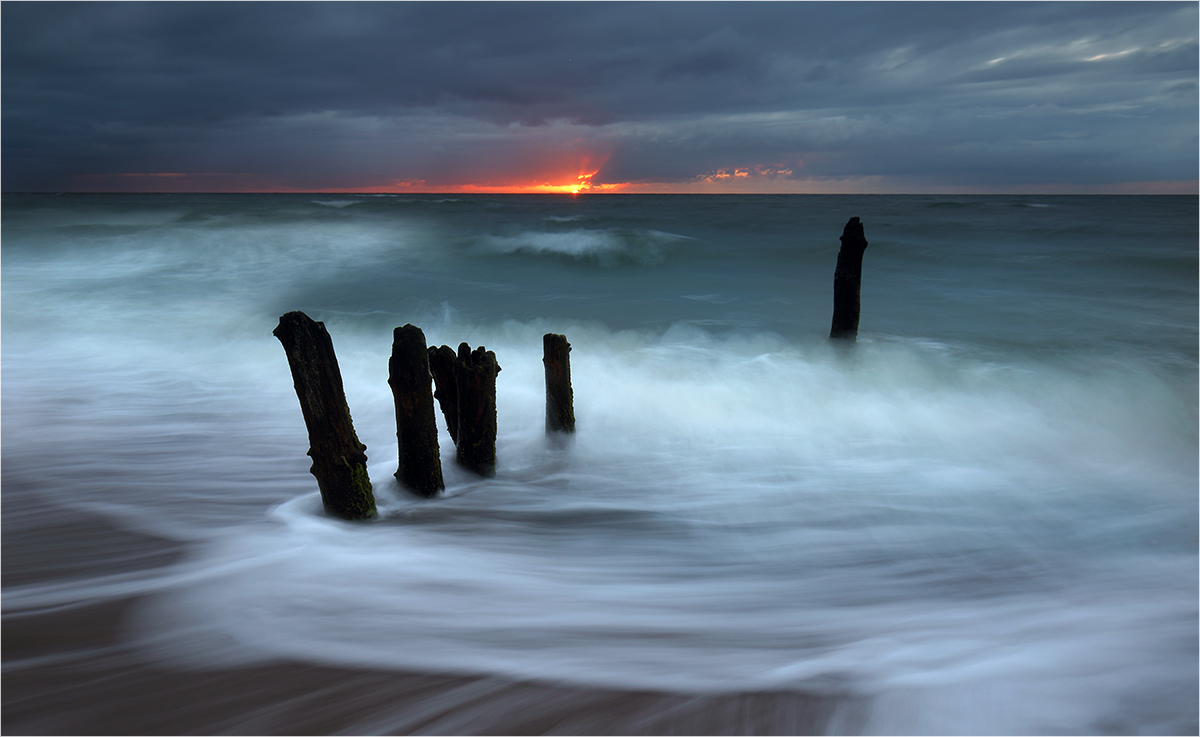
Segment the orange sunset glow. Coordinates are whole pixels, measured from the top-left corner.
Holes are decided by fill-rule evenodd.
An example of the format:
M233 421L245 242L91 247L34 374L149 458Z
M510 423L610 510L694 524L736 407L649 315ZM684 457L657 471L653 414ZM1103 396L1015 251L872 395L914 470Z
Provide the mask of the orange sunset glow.
M451 193L506 194L576 194L625 191L631 186L629 182L612 183L593 181L610 156L594 154L553 166L543 174L494 179L465 183L440 183L423 180L405 180L394 183L383 191L409 192L432 191Z
M592 181L599 169L595 169L577 175L573 181L566 181L550 179L529 182L479 183L452 185L437 188L438 192L493 194L574 194L608 192L619 192L629 188L631 183L596 183ZM428 187L424 182L416 185L400 186L398 191L418 191L418 187Z

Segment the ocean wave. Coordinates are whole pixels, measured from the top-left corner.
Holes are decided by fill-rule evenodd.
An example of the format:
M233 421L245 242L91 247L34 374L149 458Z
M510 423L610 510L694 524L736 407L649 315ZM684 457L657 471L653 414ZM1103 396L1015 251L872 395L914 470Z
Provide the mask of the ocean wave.
M495 253L564 257L580 261L595 261L604 266L627 264L647 265L661 262L673 247L692 239L686 236L650 229L578 229L562 232L527 232L514 236L488 236L484 246Z
M360 203L360 200L313 200L312 203L323 206L337 208L343 208Z

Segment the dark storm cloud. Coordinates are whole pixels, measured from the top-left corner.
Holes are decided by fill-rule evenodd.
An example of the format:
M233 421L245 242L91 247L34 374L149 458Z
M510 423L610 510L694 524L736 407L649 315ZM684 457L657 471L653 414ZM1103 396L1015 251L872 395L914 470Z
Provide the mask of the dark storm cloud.
M757 167L779 180L877 181L897 187L1089 186L1128 182L1197 179L1197 6L1193 3L665 3L2 3L4 189L77 189L115 174L199 172L229 174L255 186L322 188L383 186L401 179L449 184L535 177L571 156L603 161L597 182L687 182L718 171Z

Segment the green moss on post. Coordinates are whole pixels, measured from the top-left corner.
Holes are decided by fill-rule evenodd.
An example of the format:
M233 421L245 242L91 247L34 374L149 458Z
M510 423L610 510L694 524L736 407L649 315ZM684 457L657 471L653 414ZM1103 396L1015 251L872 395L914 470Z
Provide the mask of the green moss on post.
M332 341L323 323L314 321L302 312L296 311L283 315L273 333L284 347L309 435L309 456L313 459L310 471L316 478L325 509L329 514L346 519L368 519L376 516L376 507L366 463L365 445L359 441L354 430Z
M370 519L377 516L372 486L365 464L366 458L364 453L361 462L353 462L343 458L342 462L350 471L351 494L346 495L338 515L347 519ZM365 452L366 446L360 444Z

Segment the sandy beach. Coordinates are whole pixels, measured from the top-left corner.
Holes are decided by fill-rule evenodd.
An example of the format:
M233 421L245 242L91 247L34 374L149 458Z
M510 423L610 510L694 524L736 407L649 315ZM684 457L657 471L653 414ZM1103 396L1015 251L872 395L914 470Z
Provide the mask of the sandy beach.
M592 688L510 680L494 677L348 668L294 661L223 669L179 669L149 659L129 645L129 626L143 600L133 597L77 606L3 612L3 730L5 734L630 734L819 734L831 731L854 732L861 728L861 704L847 698L784 692L753 692L702 695ZM10 474L5 477L4 579L6 586L27 585L171 563L181 556L179 545L120 529L101 518L36 503L27 486ZM29 523L41 516L43 525Z
M342 668L299 662L221 670L172 670L144 661L121 644L120 627L135 599L35 616L4 616L3 730L7 734L565 734L588 735L623 734L795 734L856 733L862 729L861 705L852 699L783 692L692 695L613 690L513 681L491 677L439 675Z

